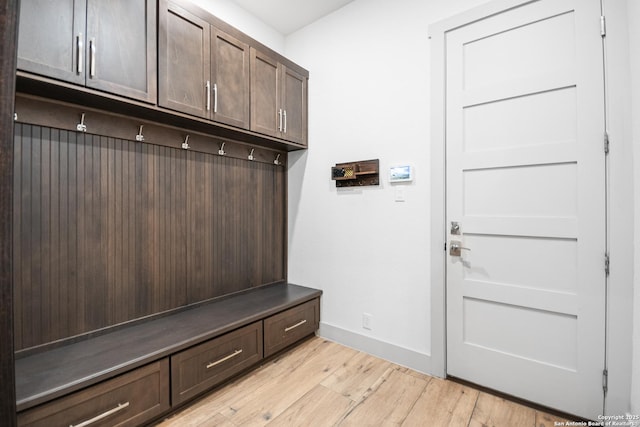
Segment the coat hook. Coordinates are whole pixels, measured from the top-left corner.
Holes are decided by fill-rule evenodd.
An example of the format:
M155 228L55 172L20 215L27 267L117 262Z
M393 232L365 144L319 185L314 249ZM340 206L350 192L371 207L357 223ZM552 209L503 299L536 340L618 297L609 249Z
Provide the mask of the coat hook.
M80 124L79 122L76 127L77 131L86 132L87 130L87 128L85 124L84 125L85 113L83 113L82 112Z
M248 160L253 161L254 159L253 152L254 154L255 149L251 149L251 151L248 157Z
M189 137L189 135L186 135L185 140L182 144L182 148L184 149L188 149L190 148L188 143Z
M224 150L225 144L227 143L223 142L218 152L219 155L223 156L227 153Z
M282 163L279 160L279 159L281 155L282 154L277 154L276 158L275 158L274 163L275 165L279 165Z
M143 125L140 125L139 131L135 138L137 142L143 142L145 139L142 133L143 127Z

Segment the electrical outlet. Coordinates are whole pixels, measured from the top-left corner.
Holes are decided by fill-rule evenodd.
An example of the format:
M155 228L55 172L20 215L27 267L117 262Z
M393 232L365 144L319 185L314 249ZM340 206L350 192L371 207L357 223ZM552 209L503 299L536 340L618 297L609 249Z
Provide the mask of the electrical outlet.
M372 330L372 315L367 313L363 313L362 318L362 326L363 328L368 330Z

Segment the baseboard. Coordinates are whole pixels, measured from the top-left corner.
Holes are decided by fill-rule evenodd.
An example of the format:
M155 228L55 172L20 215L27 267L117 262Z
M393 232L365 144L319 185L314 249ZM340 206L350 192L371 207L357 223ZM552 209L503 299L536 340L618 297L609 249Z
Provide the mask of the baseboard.
M322 337L346 346L372 355L389 361L396 364L427 374L431 374L431 356L427 354L422 353L362 335L321 321L318 335Z

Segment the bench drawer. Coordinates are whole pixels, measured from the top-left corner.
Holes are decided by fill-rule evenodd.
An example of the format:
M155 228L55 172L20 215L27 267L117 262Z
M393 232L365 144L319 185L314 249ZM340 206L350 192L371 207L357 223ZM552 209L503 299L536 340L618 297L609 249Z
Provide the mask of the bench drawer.
M172 399L173 405L180 403L220 383L226 379L260 361L263 355L262 322L256 322L249 325L179 353L171 357Z
M170 408L169 397L169 366L167 358L158 362L139 368L115 378L18 414L18 426L42 427L65 426L89 426L93 427L104 426L137 426L159 415Z
M292 308L268 318L264 320L264 353L265 357L269 356L303 338L313 333L319 328L319 300L315 299L308 302Z

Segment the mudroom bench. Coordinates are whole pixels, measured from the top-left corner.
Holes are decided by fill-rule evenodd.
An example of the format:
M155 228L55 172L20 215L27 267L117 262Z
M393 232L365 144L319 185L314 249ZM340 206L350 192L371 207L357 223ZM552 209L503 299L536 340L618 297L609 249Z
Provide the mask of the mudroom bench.
M18 424L22 426L38 426L141 425L171 411L192 398L208 390L316 331L319 324L319 299L322 291L286 283L277 283L221 298L170 314L124 326L114 331L38 353L18 358L16 362Z

